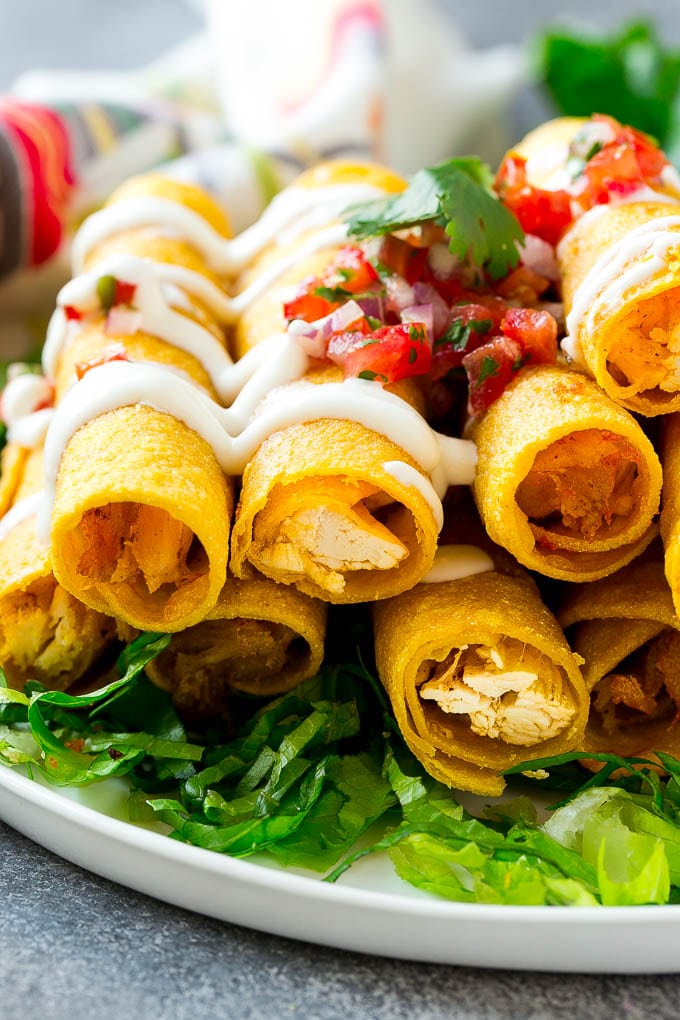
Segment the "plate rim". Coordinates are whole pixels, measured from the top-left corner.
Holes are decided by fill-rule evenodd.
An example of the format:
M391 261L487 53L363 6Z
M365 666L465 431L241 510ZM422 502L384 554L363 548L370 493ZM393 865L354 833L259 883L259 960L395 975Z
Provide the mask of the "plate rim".
M611 924L614 914L618 923L652 920L666 924L680 924L680 904L629 906L562 906L483 904L424 897L409 897L398 893L367 889L351 885L324 882L321 875L302 875L283 868L269 868L248 860L181 842L132 822L119 819L95 808L61 795L57 786L46 787L0 763L0 792L4 789L40 810L97 834L164 858L175 864L193 863L203 872L246 880L248 884L272 890L300 893L307 899L333 903L339 901L351 906L369 906L387 913L394 912L449 918L454 921L483 919L491 924L500 920L518 924L534 923L539 918L557 926L587 923L605 927Z

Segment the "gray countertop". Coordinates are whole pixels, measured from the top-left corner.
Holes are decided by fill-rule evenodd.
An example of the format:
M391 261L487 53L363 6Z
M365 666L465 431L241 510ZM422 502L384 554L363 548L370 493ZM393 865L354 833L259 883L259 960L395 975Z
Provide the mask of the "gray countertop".
M103 880L59 859L0 822L0 897L3 903L0 952L4 967L0 988L0 1017L51 1020L95 1016L100 1020L123 1017L174 1020L214 1018L300 1017L323 1020L362 1018L450 1018L454 1020L622 1018L640 1020L679 1016L680 977L628 977L533 974L422 965L357 955L278 938L211 920L168 906ZM35 66L60 68L126 68L149 60L199 26L198 14L180 0L0 0L0 85L8 86L17 73ZM439 0L477 45L522 41L541 19L553 18L560 10L559 2ZM608 25L639 11L655 14L668 42L680 43L680 8L675 0L636 3L622 0L593 16L593 4L570 2L569 14ZM514 110L519 132L540 116L541 103L526 90Z

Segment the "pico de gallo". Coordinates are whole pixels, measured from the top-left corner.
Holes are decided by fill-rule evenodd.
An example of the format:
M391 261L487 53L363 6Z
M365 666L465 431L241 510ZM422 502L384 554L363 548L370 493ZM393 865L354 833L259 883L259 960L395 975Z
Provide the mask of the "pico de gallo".
M388 386L410 377L418 377L435 405L437 419L451 407L459 378L467 379L469 413L478 415L498 397L523 365L556 361L558 324L551 312L539 306L553 282L524 264L512 270L501 280L493 282L476 267L461 263L449 253L442 231L430 232L430 244L424 245L422 232L404 237L390 236L342 248L321 276L306 278L284 306L284 314L308 355L342 366L345 378L360 378Z
M529 182L526 159L512 151L505 157L497 173L494 186L502 202L516 217L526 233L540 237L552 245L556 245L574 220L591 208L628 196L643 188L661 186L663 171L670 165L664 153L649 136L606 115L595 114L576 135L570 146L566 171L568 179L562 188L549 189L537 187Z

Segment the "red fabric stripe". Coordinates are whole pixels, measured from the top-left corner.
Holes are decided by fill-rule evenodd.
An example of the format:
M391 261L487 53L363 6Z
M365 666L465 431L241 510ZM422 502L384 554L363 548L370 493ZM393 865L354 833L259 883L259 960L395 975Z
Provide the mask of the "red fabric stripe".
M27 177L24 190L26 201L25 216L31 221L27 224L28 252L30 264L39 265L51 257L60 246L70 195L75 182L69 136L65 123L54 111L36 105L4 98L0 102L0 117L18 149Z

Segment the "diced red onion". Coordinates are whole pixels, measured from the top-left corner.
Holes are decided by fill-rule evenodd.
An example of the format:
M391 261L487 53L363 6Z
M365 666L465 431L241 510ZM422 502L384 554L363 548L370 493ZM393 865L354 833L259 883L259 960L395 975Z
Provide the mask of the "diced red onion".
M401 315L401 319L402 323L418 323L425 325L427 339L429 346L432 347L433 339L433 311L431 303L430 304L414 305L402 310Z
M562 302L542 302L538 304L538 310L545 311L552 315L558 323L558 329L562 332L564 332L566 328L565 324L564 305Z
M331 332L340 332L347 329L352 324L365 316L362 308L355 300L348 300L331 314L328 318L331 328Z
M545 278L555 281L561 277L553 246L543 239L531 234L527 234L523 245L520 249L520 256L523 265Z
M142 325L143 317L140 311L122 306L114 306L109 311L107 315L105 327L105 332L110 335L119 335L130 336L136 333Z
M449 249L447 244L443 243L437 243L431 246L428 255L428 262L436 279L446 279L452 276L457 272L459 265L459 259Z
M384 318L384 309L382 297L378 294L371 294L358 298L356 303L360 306L365 315L382 321Z
M405 308L411 306L415 303L415 297L413 287L406 282L403 278L397 275L391 275L385 279L386 294L385 303L385 311L399 313Z
M417 282L413 286L416 302L421 305L428 304L432 305L433 323L433 335L435 339L445 333L450 323L450 311L448 305L431 283Z

